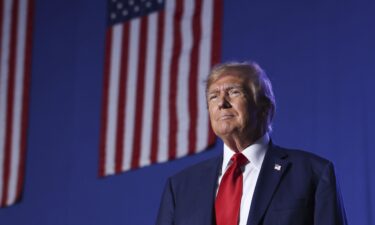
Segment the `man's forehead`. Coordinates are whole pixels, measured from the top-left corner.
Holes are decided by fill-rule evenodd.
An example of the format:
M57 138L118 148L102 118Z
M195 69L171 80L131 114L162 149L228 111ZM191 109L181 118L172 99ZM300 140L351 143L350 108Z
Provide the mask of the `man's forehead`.
M243 87L244 84L245 86L246 79L247 78L237 73L225 73L227 74L223 74L210 85L209 90L218 89L224 89L238 87Z
M230 89L235 88L242 88L243 86L243 84L239 82L224 82L226 83L215 84L215 83L210 86L209 91L209 92L213 92L217 91Z

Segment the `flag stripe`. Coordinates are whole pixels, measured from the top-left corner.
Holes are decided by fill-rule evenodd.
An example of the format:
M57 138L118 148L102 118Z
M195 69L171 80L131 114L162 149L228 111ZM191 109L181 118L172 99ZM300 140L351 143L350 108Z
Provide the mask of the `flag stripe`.
M147 50L145 66L146 68L145 83L144 107L142 120L143 120L142 134L141 153L141 157L139 163L140 167L150 164L150 157L152 150L151 139L152 125L153 112L152 112L154 88L155 76L155 69L157 45L157 31L158 18L157 13L152 13L147 17L148 21Z
M135 168L139 167L140 153L141 142L143 121L142 117L143 115L143 110L145 79L145 63L147 46L147 42L148 22L147 17L140 18L140 37L139 48L138 67L136 95L136 105L134 133L133 152L131 166Z
M212 30L211 34L212 36L211 40L213 41L213 45L211 45L216 47L210 49L212 50L211 54L212 58L211 65L214 65L220 62L221 54L220 56L221 50L221 44L220 46L221 38L221 32L222 25L221 27L222 11L222 5L221 0L215 0L215 4L213 4L213 18L216 22L212 24Z
M123 170L127 170L131 168L131 166L133 155L134 130L135 122L135 117L136 97L137 91L135 87L137 87L138 64L139 56L139 39L141 22L139 18L132 20L130 27L130 32L129 57L129 62L128 79L127 94L126 105L130 107L126 107L125 131L124 157Z
M21 124L23 107L22 100L24 88L23 86L24 82L25 68L26 29L27 9L27 0L20 0L18 10L19 14L17 28L16 60L15 77L15 84L14 103L13 108L14 115L12 123L12 132L13 130L11 149L10 171L9 192L7 205L11 204L15 201L16 197L17 185L19 173L18 169L19 169L21 141Z
M5 177L4 178L5 150L5 142L6 136L5 128L6 130L6 125L8 90L9 66L8 62L9 56L9 51L10 33L12 5L10 0L6 0L8 1L4 1L4 6L2 25L2 39L0 53L0 60L1 58L0 65L0 206L2 206L3 198L2 192L3 193Z
M115 143L117 119L117 112L118 104L117 106L119 89L118 85L120 76L119 68L121 56L122 37L123 25L117 25L113 27L112 44L111 58L109 86L108 121L108 128L106 140L106 156L106 174L113 174L115 171Z
M123 157L124 151L123 153L124 144L123 140L124 132L124 120L125 116L126 108L125 100L127 96L126 93L127 80L128 60L129 57L127 49L129 48L129 24L127 23L123 25L122 44L122 51L120 61L121 62L120 69L119 91L118 104L117 122L116 145L116 151L115 168L117 174L122 171L123 161Z
M106 146L107 128L108 128L107 123L109 105L109 91L110 69L110 57L112 53L111 47L112 45L112 29L108 29L106 32L105 55L104 69L103 90L102 110L101 115L102 115L101 122L102 120L101 126L100 145L99 168L99 176L103 176L107 175L106 170L106 160L107 156L106 152L107 150Z
M177 108L176 95L177 97L177 82L179 74L178 75L179 65L178 60L181 53L182 41L181 32L179 28L181 24L183 9L184 11L182 1L176 1L176 7L174 17L173 28L174 26L173 32L174 31L173 35L172 60L170 66L170 84L169 88L170 92L169 99L170 99L169 106L169 115L170 119L169 124L169 144L168 142L169 155L168 159L176 159L176 132L178 131Z
M169 123L171 122L169 116L169 96L170 80L169 76L170 74L170 67L172 55L171 48L172 50L173 34L173 19L175 8L175 1L167 1L165 8L164 40L163 47L163 51L162 55L163 59L161 85L161 94L159 127L158 158L158 162L163 162L168 160L168 145L170 136L169 135Z
M159 15L158 21L157 44L156 68L155 73L154 96L153 113L152 136L151 146L152 146L151 154L150 159L151 157L151 163L157 163L158 148L159 144L158 143L159 122L160 102L161 73L162 69L162 54L164 35L164 11L163 11L157 15Z
M198 69L200 60L199 56L201 32L201 23L200 25L201 17L202 1L198 0L195 1L196 5L195 6L192 27L193 31L194 29L193 36L193 44L190 62L191 66L189 83L189 88L190 92L189 99L189 111L190 117L189 136L188 141L189 139L189 145L188 150L189 154L195 153L196 147L196 143L197 111L197 104L196 104L199 100L197 94L198 89L195 87L199 86L198 79Z
M6 130L4 162L3 167L4 165L3 174L3 184L2 201L1 205L7 205L8 196L9 190L8 188L10 175L10 170L11 162L10 164L11 157L12 143L13 127L11 122L13 121L13 109L14 111L13 105L14 99L15 81L16 59L16 45L17 35L18 29L17 31L18 17L18 7L19 3L18 0L14 0L12 7L12 13L11 36L10 45L9 66L8 89L7 98L6 119L5 128Z
M176 101L177 109L177 119L178 123L177 136L176 157L180 157L187 154L188 146L188 136L190 120L189 109L189 94L191 90L189 90L189 79L191 78L189 73L190 61L191 50L192 46L193 32L191 25L192 21L194 6L194 1L184 1L182 19L179 28L181 35L181 49L178 64L178 70L177 97Z
M20 154L18 168L18 177L16 191L16 199L13 201L18 201L20 198L24 181L25 167L26 150L27 136L27 130L29 106L29 93L31 69L31 60L32 38L32 24L34 0L29 0L27 7L26 27L25 46L25 58L24 65L25 65L24 69L23 89L24 89L23 93L22 102L23 105L21 123L21 127Z

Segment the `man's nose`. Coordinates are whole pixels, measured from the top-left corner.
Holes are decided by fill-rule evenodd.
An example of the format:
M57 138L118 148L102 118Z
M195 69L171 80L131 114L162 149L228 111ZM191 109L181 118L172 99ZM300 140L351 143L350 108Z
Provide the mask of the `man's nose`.
M232 107L231 106L230 102L228 101L227 96L223 95L225 96L220 96L219 99L218 105L219 109L228 108Z

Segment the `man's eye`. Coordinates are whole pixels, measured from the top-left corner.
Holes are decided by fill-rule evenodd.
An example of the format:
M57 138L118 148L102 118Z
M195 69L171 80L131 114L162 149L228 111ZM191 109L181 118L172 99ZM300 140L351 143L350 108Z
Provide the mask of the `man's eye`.
M229 93L231 96L236 96L242 93L238 90L232 89L234 90L230 90Z
M217 98L217 95L211 95L210 97L209 95L209 100L213 100Z

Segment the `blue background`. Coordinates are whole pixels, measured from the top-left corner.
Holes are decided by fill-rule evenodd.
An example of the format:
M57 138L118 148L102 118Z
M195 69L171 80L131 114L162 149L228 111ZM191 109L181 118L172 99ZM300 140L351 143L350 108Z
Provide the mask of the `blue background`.
M374 144L375 132L375 102L372 91L375 80L375 2L370 0L282 0L225 0L222 36L222 61L252 59L258 62L267 72L273 84L277 102L277 110L272 137L275 143L288 147L301 148L321 155L335 162L350 225L375 225L375 148ZM154 224L162 190L167 177L187 166L220 153L221 141L209 151L169 163L161 164L103 179L98 179L98 152L103 73L104 44L106 17L106 1L72 0L35 0L35 11L32 60L31 95L24 194L22 202L11 207L0 209L0 225L143 225Z

